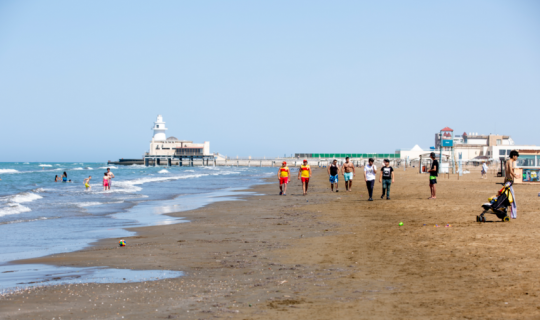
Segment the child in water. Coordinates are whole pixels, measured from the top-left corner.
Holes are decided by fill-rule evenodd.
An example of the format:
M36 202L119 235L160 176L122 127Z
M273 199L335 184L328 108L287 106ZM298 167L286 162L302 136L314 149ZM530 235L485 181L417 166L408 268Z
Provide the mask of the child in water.
M103 182L104 190L105 192L108 188L109 184L109 177L107 172L104 173Z
M91 190L91 186L89 185L89 181L90 181L92 177L90 176L86 179L84 179L84 184L86 188L86 190Z

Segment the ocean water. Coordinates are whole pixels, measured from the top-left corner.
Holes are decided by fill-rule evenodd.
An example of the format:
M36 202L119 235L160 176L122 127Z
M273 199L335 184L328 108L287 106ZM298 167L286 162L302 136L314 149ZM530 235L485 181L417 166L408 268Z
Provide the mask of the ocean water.
M186 220L170 217L167 213L191 210L213 202L233 199L239 195L238 190L263 182L263 178L274 175L278 168L242 167L147 167L135 165L131 166L109 166L104 163L0 163L0 255L0 266L18 259L38 257L52 254L79 250L100 239L123 237L135 235L124 228L187 222ZM115 174L110 191L103 191L102 180L107 167ZM54 182L55 174L60 176L65 171L72 182ZM85 190L83 180L92 175L90 191ZM3 283L0 277L0 288Z

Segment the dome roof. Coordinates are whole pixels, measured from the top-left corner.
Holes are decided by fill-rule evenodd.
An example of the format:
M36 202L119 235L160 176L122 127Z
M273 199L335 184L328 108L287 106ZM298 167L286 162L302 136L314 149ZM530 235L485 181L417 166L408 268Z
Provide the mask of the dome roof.
M170 141L172 140L173 141L178 141L178 139L176 137L172 136L170 137L165 140Z

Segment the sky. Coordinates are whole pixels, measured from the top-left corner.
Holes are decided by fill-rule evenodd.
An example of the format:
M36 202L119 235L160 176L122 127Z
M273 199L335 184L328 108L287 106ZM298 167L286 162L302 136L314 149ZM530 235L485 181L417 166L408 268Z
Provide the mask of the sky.
M391 153L398 149L411 149L416 143L425 149L434 145L434 134L447 125L457 133L472 132L510 135L517 144L540 145L540 139L535 124L540 114L540 0L498 1L312 1L31 1L0 0L0 161L102 161L141 157L148 149L156 116L161 113L169 129L167 133L183 140L210 141L210 150L232 157L274 157L299 153Z

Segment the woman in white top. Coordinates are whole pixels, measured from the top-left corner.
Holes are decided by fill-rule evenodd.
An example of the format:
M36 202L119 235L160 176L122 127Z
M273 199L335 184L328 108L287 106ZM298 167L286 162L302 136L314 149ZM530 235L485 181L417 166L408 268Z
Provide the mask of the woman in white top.
M376 166L372 163L374 163L374 159L370 158L369 160L369 164L364 167L364 176L369 195L369 197L368 201L373 201L372 196L377 172L376 170Z

